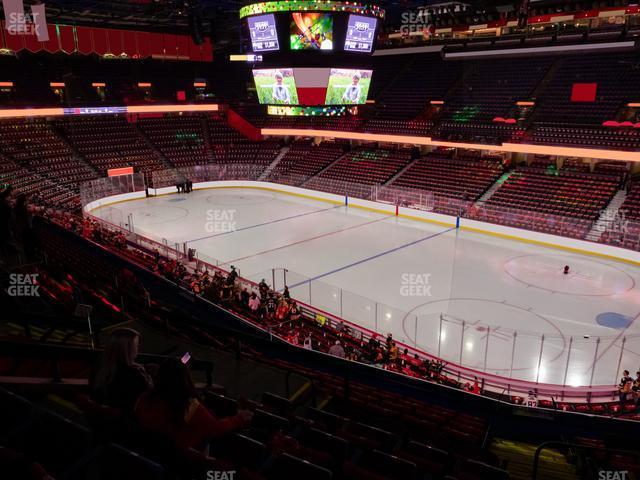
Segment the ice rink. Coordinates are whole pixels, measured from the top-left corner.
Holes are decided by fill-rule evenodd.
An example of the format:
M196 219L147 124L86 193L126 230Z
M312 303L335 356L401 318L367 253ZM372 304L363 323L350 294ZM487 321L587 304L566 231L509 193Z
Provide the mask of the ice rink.
M94 210L92 214L117 223L131 217L136 233L196 249L200 258L217 261L226 268L235 264L243 277L271 282L275 272L277 289L286 281L293 297L383 334L391 332L394 338L458 364L507 377L572 386L615 384L623 368L636 372L640 364L640 298L640 268L628 264L436 225L264 190L227 188L199 190L187 195L177 194L126 202ZM565 264L571 267L567 276L562 271Z

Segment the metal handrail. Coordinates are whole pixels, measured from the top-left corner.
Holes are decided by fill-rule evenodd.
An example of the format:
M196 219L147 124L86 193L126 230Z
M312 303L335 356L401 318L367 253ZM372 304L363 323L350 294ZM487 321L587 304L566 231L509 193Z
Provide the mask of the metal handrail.
M548 441L539 445L536 449L534 456L531 480L537 480L538 477L539 463L541 452L546 449L554 447L562 447L576 449L590 450L603 451L607 453L620 454L640 457L640 453L626 450L614 449L604 449L601 447L595 446L581 445L573 443L556 441Z

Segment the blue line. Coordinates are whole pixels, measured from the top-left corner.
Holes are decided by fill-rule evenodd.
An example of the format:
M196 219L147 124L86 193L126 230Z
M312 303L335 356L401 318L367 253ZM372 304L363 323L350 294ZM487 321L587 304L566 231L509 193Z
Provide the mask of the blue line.
M323 212L343 207L343 205L336 205L336 206L304 213L278 219L234 230L232 230L212 235L194 239L186 241L185 243L191 243L207 239L218 237L223 235L232 234L241 231L281 222L287 220L301 217L314 214Z
M411 242L382 252L347 265L338 268L333 270L308 279L290 286L288 287L292 289L297 287L319 279L364 263L369 261L414 245L454 230L455 230L455 226L445 230Z

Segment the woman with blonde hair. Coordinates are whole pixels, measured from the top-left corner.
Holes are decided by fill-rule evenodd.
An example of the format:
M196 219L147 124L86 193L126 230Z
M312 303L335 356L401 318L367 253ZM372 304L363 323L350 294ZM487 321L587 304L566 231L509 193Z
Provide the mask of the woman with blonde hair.
M130 328L118 328L113 331L103 352L101 365L98 371L93 384L93 396L95 400L103 404L119 409L125 413L132 412L136 402L140 395L150 389L152 385L152 380L142 365L135 362L138 355L140 333Z

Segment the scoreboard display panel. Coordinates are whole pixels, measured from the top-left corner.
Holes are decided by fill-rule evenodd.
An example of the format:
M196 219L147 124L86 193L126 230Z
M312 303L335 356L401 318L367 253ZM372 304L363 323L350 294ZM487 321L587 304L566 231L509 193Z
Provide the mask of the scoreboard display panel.
M270 14L266 15L261 15L248 18L248 23L253 52L258 52L279 51L279 46L278 34L276 20L274 14Z
M371 53L375 38L375 34L377 23L377 18L367 17L356 15L350 15L349 17L345 42L344 47L344 51L356 52Z

